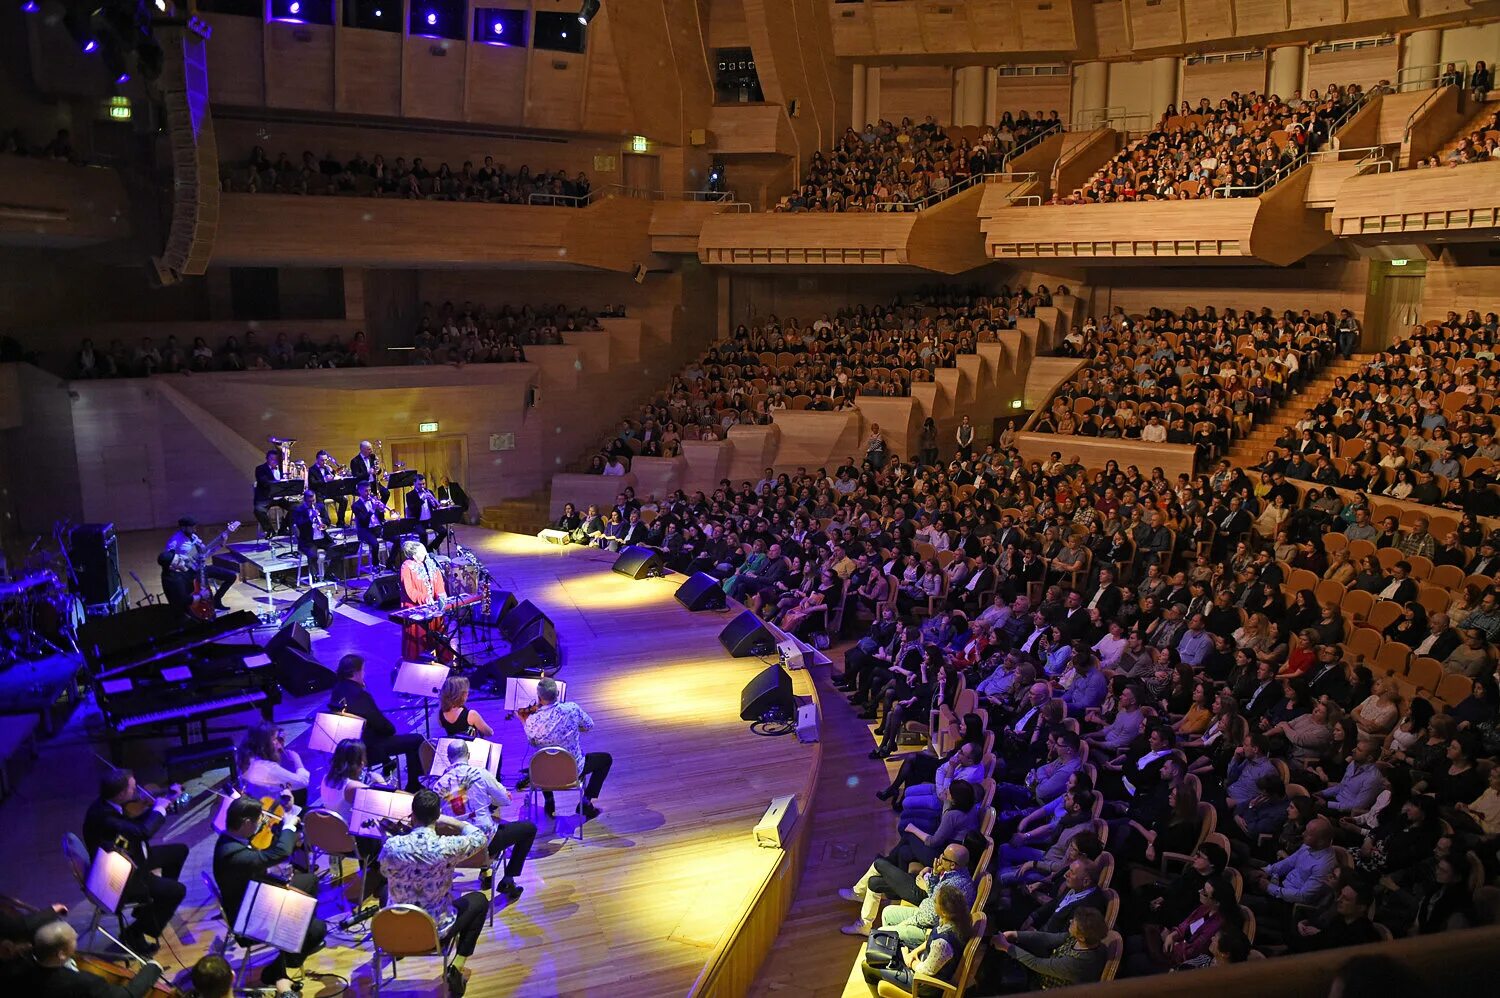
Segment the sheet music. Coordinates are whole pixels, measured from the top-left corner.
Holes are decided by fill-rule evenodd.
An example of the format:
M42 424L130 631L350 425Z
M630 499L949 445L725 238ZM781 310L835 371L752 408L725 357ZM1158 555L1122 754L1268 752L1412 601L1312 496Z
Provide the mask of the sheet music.
M390 791L367 787L356 788L352 804L349 825L351 833L370 837L383 837L385 833L379 827L380 819L388 818L399 821L410 820L413 795L404 791Z
M308 746L310 751L332 753L341 740L362 738L366 719L353 715L329 712L320 712L315 715Z
M284 952L293 953L300 951L316 908L316 899L294 890L260 882L251 882L240 907L234 928L236 933L249 939L269 944Z
M85 893L102 909L114 914L120 910L124 890L135 865L125 854L108 851L101 848L97 853L89 869L85 885Z
M450 675L451 668L441 663L434 663L403 661L399 666L397 675L392 684L393 692L404 695L433 699L439 697L443 685Z
M436 743L433 764L428 774L435 777L442 776L449 768L448 747L455 742L463 742L469 746L470 754L469 763L498 775L501 756L501 744L483 739L439 737Z
M514 711L522 707L527 707L537 702L537 688L541 678L507 678L504 705L505 711ZM566 681L554 680L557 686L558 694L557 702L564 702L566 698Z

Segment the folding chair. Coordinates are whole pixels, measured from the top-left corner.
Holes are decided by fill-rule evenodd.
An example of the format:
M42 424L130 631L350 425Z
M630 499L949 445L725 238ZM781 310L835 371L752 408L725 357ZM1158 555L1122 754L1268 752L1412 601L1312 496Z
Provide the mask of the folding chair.
M379 910L371 922L373 993L379 997L383 975L382 959L386 956L391 957L392 979L398 975L397 961L404 957L437 955L441 957L446 968L449 950L457 934L452 932L446 941L439 934L435 920L427 911L414 905L398 904Z

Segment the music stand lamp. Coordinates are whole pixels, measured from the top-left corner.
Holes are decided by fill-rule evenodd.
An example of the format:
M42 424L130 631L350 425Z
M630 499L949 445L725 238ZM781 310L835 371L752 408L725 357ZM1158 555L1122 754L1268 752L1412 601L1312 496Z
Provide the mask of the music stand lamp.
M310 751L332 754L340 742L349 739L361 739L366 722L364 718L343 712L318 712L314 717L309 737L308 747Z

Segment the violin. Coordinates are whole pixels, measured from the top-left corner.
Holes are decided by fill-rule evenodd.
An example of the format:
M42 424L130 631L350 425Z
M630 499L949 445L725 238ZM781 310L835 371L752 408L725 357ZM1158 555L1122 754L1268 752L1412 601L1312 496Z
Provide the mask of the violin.
M156 807L161 795L168 795L168 802L164 813L172 814L191 803L191 795L187 794L181 784L174 783L163 789L158 786L153 790L147 785L137 781L136 796L121 805L124 815L129 818L135 818ZM115 769L114 765L96 753L92 753L96 759L111 770Z
M512 715L525 722L542 707L539 702L535 701L530 705L517 708Z
M254 848L261 850L268 849L272 845L286 815L286 807L293 803L290 789L284 789L278 799L267 796L259 798L261 813L260 823L256 831L249 840L249 844ZM211 792L227 801L232 801L242 796L240 793L226 794L216 789Z

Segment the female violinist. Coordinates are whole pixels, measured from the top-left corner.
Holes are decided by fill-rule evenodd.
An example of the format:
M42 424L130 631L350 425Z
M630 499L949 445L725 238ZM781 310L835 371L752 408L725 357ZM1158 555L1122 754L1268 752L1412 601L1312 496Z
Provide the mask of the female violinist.
M395 789L377 778L369 768L366 747L360 739L344 739L337 744L332 755L328 772L320 782L317 806L339 814L347 825L352 819L352 806L357 789L370 787L387 790ZM383 839L356 828L351 828L358 854L366 870L360 901L370 897L384 898L385 878L380 874L378 858Z
M470 691L470 681L464 676L451 676L444 682L440 695L440 723L445 733L450 737L466 737L475 736L489 739L493 734L493 730L478 711L468 707L467 702Z

